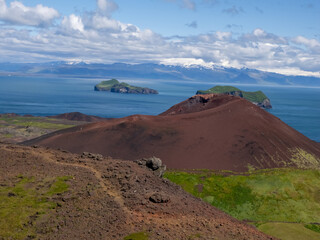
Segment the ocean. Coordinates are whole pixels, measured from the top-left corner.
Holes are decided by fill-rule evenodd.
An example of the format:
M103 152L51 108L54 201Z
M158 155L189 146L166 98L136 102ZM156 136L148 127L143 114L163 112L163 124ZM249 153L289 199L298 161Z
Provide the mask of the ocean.
M200 82L172 81L137 79L133 80L119 79L134 85L152 88L159 91L159 95L146 95L124 94L105 92L98 92L93 90L95 85L103 79L73 78L49 77L2 76L0 76L0 113L6 113L29 114L37 116L44 116L55 115L67 112L81 112L85 114L93 115L110 118L116 118L136 114L141 114L156 115L195 94L197 90L205 90L216 85L224 85L219 83L209 82ZM320 88L291 87L275 86L247 85L231 84L245 91L254 91L261 90L270 98L273 108L267 111L276 116L286 123L311 139L320 142Z

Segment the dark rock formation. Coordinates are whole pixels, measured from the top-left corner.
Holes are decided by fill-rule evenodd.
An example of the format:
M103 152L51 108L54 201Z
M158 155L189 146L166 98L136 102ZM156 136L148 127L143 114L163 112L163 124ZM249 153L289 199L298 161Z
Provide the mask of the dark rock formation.
M161 160L162 159L154 157L146 158L142 158L142 159L135 161L141 166L147 168L153 171L157 176L162 177L166 169L166 165L163 165Z
M255 104L260 107L267 109L271 109L272 107L272 106L269 99L267 99L269 98L265 99L260 103L256 103L258 104L254 103Z
M242 91L229 91L231 92L226 92L227 95L230 95L239 97L243 98L243 94Z
M150 201L154 203L165 203L169 202L170 199L169 196L166 195L162 193L156 192L158 193L153 193L149 198Z
M99 161L101 161L103 158L104 157L100 154L96 154L87 152L83 152L81 156L81 158L88 158L93 159Z

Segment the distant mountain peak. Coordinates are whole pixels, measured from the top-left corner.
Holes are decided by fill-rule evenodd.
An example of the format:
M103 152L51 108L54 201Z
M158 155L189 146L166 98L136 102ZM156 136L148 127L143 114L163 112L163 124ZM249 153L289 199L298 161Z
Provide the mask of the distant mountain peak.
M159 64L155 63L117 63L108 64L102 63L87 63L83 61L56 62L38 63L0 63L0 73L10 75L29 75L27 74L37 75L52 74L70 77L78 76L92 78L99 78L103 77L114 78L149 79L192 81L229 84L245 84L268 85L297 86L320 87L320 78L311 76L289 76L280 74L245 68L239 69L220 66L212 62L206 62L202 59L190 58L174 58L161 61Z
M161 64L171 66L180 66L186 68L200 68L213 69L215 68L215 64L212 62L206 62L202 59L190 58L167 58L169 59L165 59L160 62Z

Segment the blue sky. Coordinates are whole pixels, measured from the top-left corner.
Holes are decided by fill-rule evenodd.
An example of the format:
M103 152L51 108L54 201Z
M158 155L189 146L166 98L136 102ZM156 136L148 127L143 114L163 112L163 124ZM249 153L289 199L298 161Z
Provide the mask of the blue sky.
M43 1L35 0L24 0L18 1L0 0L0 52L2 61L19 62L38 62L62 60L69 61L104 62L104 63L121 62L135 63L148 62L189 66L200 65L207 67L219 66L240 68L244 67L292 75L307 75L320 76L320 1L314 0L206 0L81 0L74 1L50 0Z

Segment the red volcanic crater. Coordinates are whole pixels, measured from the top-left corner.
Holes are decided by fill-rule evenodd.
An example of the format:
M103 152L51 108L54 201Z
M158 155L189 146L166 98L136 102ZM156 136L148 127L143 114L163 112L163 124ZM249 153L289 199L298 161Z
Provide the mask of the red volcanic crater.
M320 157L320 149L319 145L287 125L276 117L244 99L232 96L211 94L209 95L196 95L174 106L158 116L136 115L118 119L113 119L67 129L26 142L27 145L39 145L63 149L77 153L87 151L127 160L135 160L143 157L154 156L160 157L169 168L184 169L208 169L244 171L250 166L257 168L265 168L297 166L296 162L291 161L293 155L299 148L311 154L316 159Z

